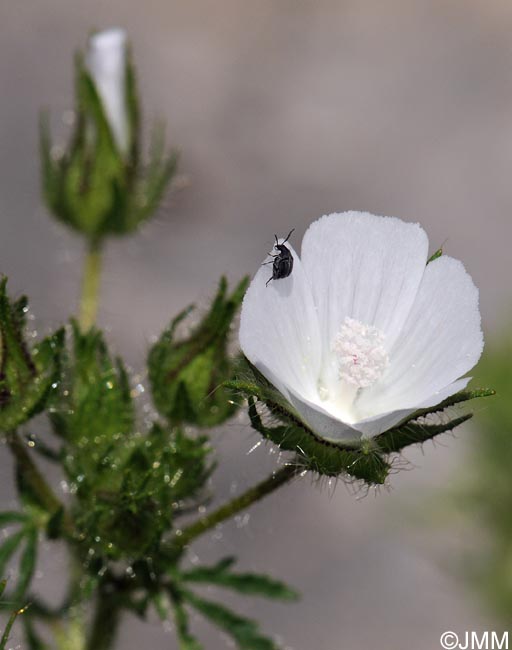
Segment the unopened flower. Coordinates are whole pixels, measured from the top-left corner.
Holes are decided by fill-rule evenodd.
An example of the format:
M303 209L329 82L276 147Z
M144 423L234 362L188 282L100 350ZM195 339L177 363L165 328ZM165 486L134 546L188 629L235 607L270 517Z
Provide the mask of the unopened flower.
M130 144L129 123L126 92L127 54L127 36L123 29L116 28L95 33L89 40L85 63L101 100L115 142L121 153L126 153Z
M460 378L478 362L483 348L477 290L461 262L443 255L428 263L428 239L421 227L395 218L379 217L366 213L349 212L325 216L312 224L305 233L300 258L287 242L294 258L293 271L289 276L269 282L269 265L262 266L251 283L241 308L240 343L245 356L283 395L308 428L324 440L349 442L383 433L407 419L418 410L436 405L466 386L470 378Z

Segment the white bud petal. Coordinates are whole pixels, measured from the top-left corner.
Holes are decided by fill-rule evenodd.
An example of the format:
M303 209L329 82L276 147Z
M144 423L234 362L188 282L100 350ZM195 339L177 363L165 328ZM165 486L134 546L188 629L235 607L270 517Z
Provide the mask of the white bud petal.
M128 115L126 101L126 51L127 37L125 32L117 27L94 34L90 39L86 55L85 63L94 83L100 98L115 141L121 153L126 153L129 146L129 137Z

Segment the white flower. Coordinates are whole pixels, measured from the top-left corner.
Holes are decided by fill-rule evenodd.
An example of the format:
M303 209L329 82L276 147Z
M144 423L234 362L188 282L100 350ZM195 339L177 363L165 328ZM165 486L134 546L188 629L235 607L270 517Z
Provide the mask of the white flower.
M313 223L304 234L301 259L287 242L294 258L293 271L289 277L266 283L271 274L271 265L262 266L251 283L242 306L240 333L241 348L248 359L288 400L305 423L320 436L330 441L349 441L377 435L395 426L418 409L435 405L466 386L470 378L459 379L477 363L483 348L477 290L461 262L444 255L427 264L428 239L421 227L395 218L373 216L367 213L349 212L325 216Z
M126 92L126 59L127 37L123 29L115 28L95 33L89 40L85 61L87 69L90 74L100 98L115 141L121 153L126 153L129 146L129 127Z

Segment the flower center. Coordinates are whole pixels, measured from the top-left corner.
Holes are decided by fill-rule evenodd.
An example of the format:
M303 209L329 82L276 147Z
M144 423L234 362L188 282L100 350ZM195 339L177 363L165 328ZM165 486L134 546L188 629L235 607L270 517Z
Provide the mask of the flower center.
M374 384L382 375L388 364L388 356L384 346L385 336L383 332L377 328L348 317L346 317L332 344L332 350L337 356L339 378L357 388L365 388Z

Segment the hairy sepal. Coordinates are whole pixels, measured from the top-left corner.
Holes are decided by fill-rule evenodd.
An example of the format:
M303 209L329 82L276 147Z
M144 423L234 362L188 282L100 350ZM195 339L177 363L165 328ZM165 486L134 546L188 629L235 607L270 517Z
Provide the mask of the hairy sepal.
M278 391L244 357L241 361L237 379L226 382L225 386L246 398L248 402L248 412L252 427L266 439L277 445L281 450L294 452L304 469L328 476L346 476L361 480L370 485L384 483L391 468L391 455L400 452L410 445L425 442L444 432L450 431L471 418L471 414L466 414L450 419L445 417L448 408L475 398L493 395L495 391L488 389L459 392L433 407L419 410L399 425L372 439L364 438L357 442L334 442L325 440L308 426L282 394ZM265 406L269 416L265 422L257 403Z

